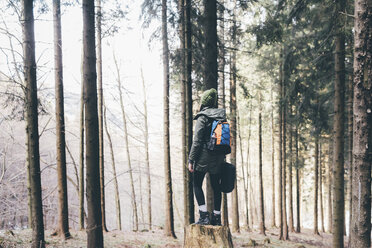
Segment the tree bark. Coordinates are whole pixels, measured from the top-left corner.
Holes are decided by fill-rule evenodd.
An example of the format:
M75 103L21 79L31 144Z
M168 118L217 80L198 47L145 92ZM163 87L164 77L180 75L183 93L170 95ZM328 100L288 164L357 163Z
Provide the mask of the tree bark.
M215 88L217 91L217 76L218 78L217 67L218 69L217 62L218 53L217 46L217 0L203 0L205 13L204 14L205 18L204 19L205 45L205 55L204 76L205 88L208 89Z
M139 221L140 223L144 223L144 219L143 202L142 185L142 171L140 166L139 165L138 172L139 188L139 197L140 213L141 215Z
M189 154L190 148L191 150L193 131L193 110L192 87L192 42L191 15L191 11L192 5L191 0L185 0L184 14L185 18L185 47L186 53L185 51L186 75L186 103L187 107L186 112L187 137L186 135L187 143L187 147L186 154ZM193 187L192 174L188 171L188 193L189 223L195 223L194 204Z
M106 135L108 139L110 150L113 175L114 186L115 192L115 196L116 216L116 220L117 228L118 230L122 230L121 219L121 210L119 189L117 175L116 171L116 167L114 153L112 141L110 133L107 124L106 110L106 106L104 106L104 124Z
M165 234L174 238L176 237L174 230L173 200L172 197L173 194L172 189L171 164L170 157L170 148L169 125L169 50L168 46L167 19L167 0L162 0L162 34L163 56L164 96L164 135L164 162L165 184L165 194L166 198L165 217L166 217L165 224Z
M219 52L218 71L220 76L218 81L219 83L219 93L220 99L219 103L222 108L225 108L226 103L225 94L225 70L226 62L225 55L226 57L225 46L225 0L221 0L220 2L220 6L218 9L218 18L220 21L220 26L219 24L220 29L219 36L218 34L219 46L218 50Z
M324 225L324 217L323 200L323 181L322 179L323 175L323 171L322 166L323 168L322 157L322 150L321 141L319 144L319 199L320 203L321 223L321 230L324 234L325 230Z
M96 0L96 9L97 11L96 16L97 38L96 36L97 42L97 47L96 45L97 53L97 66L98 100L98 112L99 134L99 155L100 177L101 203L102 213L102 225L103 231L107 232L105 210L105 191L104 184L105 186L104 173L104 150L103 127L103 98L102 75L102 47L101 43L102 39L101 28L101 20L102 16L101 5L101 0Z
M241 134L241 128L240 128L242 125L240 121L240 115L238 112L237 117L238 127L239 127L238 131L239 143L241 159L241 167L243 183L244 188L244 192L247 192L248 182L248 180L246 180L246 175L244 169L244 163L243 148ZM248 210L247 212L246 210L245 223L246 227L249 232L250 230L249 223ZM245 204L246 202L245 209L247 210L248 208L248 201L246 193L245 195Z
M218 70L220 74L218 82L219 82L220 94L219 92L220 100L220 106L224 109L226 109L225 83L225 68L226 64L225 55L226 55L225 48L225 25L224 14L225 16L224 6L225 0L222 0L221 5L224 7L220 7L218 12L220 21L220 33L219 37L218 37L220 41L219 52L219 65L218 63L219 68ZM229 226L228 215L228 206L227 195L226 193L222 193L222 201L221 212L222 224L225 226Z
M282 121L282 133L283 137L282 141L283 157L282 164L283 162L282 174L283 174L282 178L283 182L282 181L283 200L282 205L283 203L283 236L284 240L288 240L289 239L288 230L287 213L286 188L286 172L287 168L286 163L287 158L286 149L286 119L287 111L286 104L287 106L286 95L286 85L287 83L289 70L287 61L286 56L286 49L284 49L284 53L283 72L283 76L282 97L282 104L283 102L282 111L282 116L283 114Z
M23 18L22 17L23 44L24 68L25 93L27 132L28 157L30 174L31 201L32 223L32 242L31 246L34 248L45 247L44 234L43 212L42 203L42 197L40 165L39 144L38 117L37 79L36 76L35 48L34 27L33 1L22 0Z
M275 134L274 117L274 113L273 94L273 84L271 87L271 95L270 93L271 101L271 140L272 144L271 151L272 173L272 214L271 225L272 227L276 227L276 222L275 198L276 200L275 195Z
M221 100L221 104L222 108L226 109L225 83L225 69L226 63L225 56L226 54L224 45L225 41L225 35L224 37L225 32L224 15L224 8L220 8L219 15L220 20L221 18L221 25L220 23L221 28L220 35L219 39L221 43L220 45L219 52L220 60L219 64L220 80L219 79L220 85L220 91L221 93L219 95ZM226 193L222 193L222 204L221 208L222 216L222 224L225 226L229 226L228 215L228 206L227 195ZM222 0L222 5L224 5L224 0Z
M231 130L231 153L230 158L232 164L236 165L236 140L237 142L236 135L236 75L237 71L236 66L236 52L235 50L231 52L230 70L231 74L230 79L230 108ZM232 232L240 232L239 219L238 193L237 180L236 178L235 188L232 192ZM236 25L235 14L233 14L232 35L232 46L235 47L236 45L236 29L237 29Z
M348 169L349 169L348 173L349 189L348 195L349 205L349 232L348 243L348 247L351 248L351 236L352 228L351 230L352 216L352 188L353 175L352 177L353 171L352 164L353 156L353 152L352 148L353 144L353 78L354 77L350 76L348 96L348 134L349 138L348 143L348 159L349 165Z
M327 200L328 198L328 232L332 233L332 218L333 220L332 213L332 184L333 166L333 160L331 159L333 155L333 144L332 146L333 141L330 137L328 148L329 146L328 157L328 167L327 165L328 173L328 195Z
M319 168L318 170L319 162L319 139L318 135L320 134L316 134L314 146L315 148L314 159L315 157L314 172L314 217L314 223L313 232L315 235L319 235L318 226L318 182Z
M80 134L80 149L79 170L79 175L80 173L79 182L79 229L82 230L84 229L84 90L83 77L82 78L81 87L80 108L80 130L79 128ZM82 75L83 75L83 71L81 71Z
M63 78L62 49L61 25L61 21L60 0L53 0L53 14L54 34L55 76L55 88L56 110L56 138L57 164L58 186L58 222L57 233L65 239L70 237L68 215L68 197L66 173L65 127L64 114Z
M333 129L334 135L334 155L333 159L334 169L334 175L333 188L334 192L333 199L333 247L343 248L344 246L344 200L344 108L345 74L345 38L343 24L344 26L344 15L339 13L337 20L335 43L335 80L334 113L335 111L334 120L334 125ZM345 7L346 1L342 0L337 2L337 11L341 13L345 13Z
M115 55L114 56L114 61L116 68L118 87L120 102L121 109L123 121L123 125L125 144L126 156L127 156L129 172L131 187L131 200L133 208L134 220L134 230L138 232L138 212L136 196L134 185L133 173L131 161L131 156L129 146L129 140L128 138L129 134L127 128L127 120L124 102L123 97L121 80L120 73L119 65L118 64Z
M94 1L83 0L83 49L84 59L83 63L84 87L85 122L86 138L86 190L88 211L87 232L87 244L88 248L99 247L103 247L102 220L100 186L99 149L98 128L97 99L96 63L95 40Z
M181 59L181 71L180 75L181 89L181 115L182 151L182 162L181 164L183 180L183 191L184 219L184 225L189 225L189 215L190 215L188 206L189 202L189 196L188 183L189 179L188 166L188 155L187 150L188 146L187 133L188 132L187 125L188 120L186 116L187 112L186 85L187 84L186 79L186 60L185 52L186 54L185 45L185 14L184 10L185 4L185 0L178 0L179 24L180 53Z
M288 179L289 183L289 230L292 232L294 232L293 209L293 179L292 181L293 175L293 132L292 123L290 123L289 128L289 136L290 134L289 141L289 175ZM292 115L292 106L290 106L290 115Z
M353 137L353 183L352 202L351 247L371 247L371 176L372 154L372 113L371 109L372 103L372 11L372 0L355 0L355 23L354 28L355 32L354 41L354 80L353 125L354 134Z
M250 149L251 131L252 111L252 100L253 102L252 98L249 103L250 107L249 108L249 115L248 130L247 149L247 156L246 171L247 185L247 189L245 193L245 197L247 202L246 206L247 206L246 210L246 214L248 219L248 222L251 227L253 227L253 223L252 210L253 209L252 205L252 201L253 197L250 198L250 194L252 190L251 177L251 171L250 167L251 163L250 158Z
M151 198L152 200L151 187L151 173L150 169L149 150L149 138L148 123L148 119L147 98L147 92L143 72L142 65L141 68L141 75L142 85L144 100L143 105L144 103L144 122L145 150L146 171L147 175L147 181L148 211L148 220L149 230L152 230L152 203Z
M296 124L295 133L296 159L296 233L300 233L301 232L300 217L300 201L301 203L300 196L300 174L299 169L300 171L299 164L299 153L298 134L298 124Z
M265 232L265 225L264 206L264 202L263 183L262 162L262 116L261 111L262 113L261 100L261 93L259 93L259 113L258 122L259 128L258 126L259 132L259 201L260 219L259 224L260 234L266 235Z
M194 224L186 227L184 237L184 248L192 248L196 247L203 248L217 248L222 247L231 248L233 247L232 238L229 228L225 226L198 225Z
M218 56L217 41L217 0L203 0L204 8L204 22L205 44L205 52L204 75L204 85L205 89L209 89L213 88L217 90L218 67L217 60ZM207 211L213 211L213 191L210 182L209 172L206 177L206 187L207 195L206 193Z
M31 180L30 169L30 165L28 155L28 145L26 141L27 151L27 166L26 164L27 172L27 189L28 201L27 205L28 209L28 228L32 229L32 211L31 188ZM27 127L26 128L26 134L28 131L28 127ZM26 123L26 127L27 125Z
M283 114L282 116L283 108L283 52L281 49L280 55L279 76L279 109L278 113L279 121L279 181L278 185L279 197L279 205L278 203L279 209L279 240L284 240L283 231L283 192L282 188L283 184L283 172L282 174L283 168L283 124L282 126L283 120Z

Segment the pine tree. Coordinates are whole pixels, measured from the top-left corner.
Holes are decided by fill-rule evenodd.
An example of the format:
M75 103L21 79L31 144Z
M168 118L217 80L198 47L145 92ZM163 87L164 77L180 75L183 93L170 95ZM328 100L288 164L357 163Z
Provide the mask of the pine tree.
M363 0L355 0L354 27L355 32L354 41L354 74L353 121L353 128L354 132L353 139L353 185L358 185L358 187L353 187L353 192L351 232L351 247L371 247L371 183L372 147L372 113L371 109L372 103L372 45L372 5L371 1Z
M67 181L66 174L66 157L65 130L64 107L63 82L62 46L61 21L60 0L53 0L53 13L54 35L55 71L56 115L56 131L57 163L58 185L58 222L57 233L65 239L70 237L69 228L68 203Z
M40 165L39 142L38 119L38 108L37 85L36 71L35 52L34 22L33 5L33 1L22 0L23 19L22 27L23 35L24 73L25 93L27 132L27 157L29 165L30 175L31 206L32 220L31 226L32 228L32 242L31 247L34 248L45 247L42 198Z
M85 190L84 185L84 132L84 99L84 91L83 76L82 77L81 87L80 106L80 121L79 130L80 136L79 167L79 229L82 230L84 229L84 194ZM81 73L83 75L83 70ZM82 61L83 63L83 59L82 57Z
M275 198L276 200L275 193L275 146L275 134L274 117L274 113L273 94L273 85L271 88L270 101L271 99L271 140L272 144L271 152L272 172L272 214L271 225L272 227L276 227L276 211L275 204L276 206Z
M135 191L133 173L131 155L129 147L129 138L128 140L129 135L127 125L127 116L124 103L123 96L121 80L120 73L119 65L118 64L115 56L114 54L114 59L116 70L117 76L118 88L120 103L121 110L123 122L123 126L125 143L125 148L128 164L129 174L130 178L131 192L131 201L133 209L134 219L134 231L138 231L139 228L138 211L136 193Z
M103 114L104 120L104 126L109 145L111 157L111 161L113 177L115 193L115 197L116 215L116 220L117 228L118 230L122 230L121 219L121 211L120 196L119 191L118 180L116 170L115 156L114 155L113 144L109 130L107 124L106 109L106 105L104 105L104 110Z
M86 142L86 190L88 214L87 223L87 248L99 247L103 247L102 219L100 185L99 154L98 123L97 98L96 63L95 40L94 0L83 0L83 52L84 56L83 63L83 71L85 118Z
M345 70L345 38L343 24L344 26L344 15L340 13L345 12L345 7L346 1L342 0L337 2L337 12L338 14L336 26L335 49L335 86L334 109L335 114L334 117L334 162L333 160L334 167L333 188L334 192L333 199L333 247L343 248L344 244L344 238L343 240L344 232L344 114Z
M96 16L97 38L96 36L97 41L97 45L96 49L97 51L97 66L98 100L98 113L99 135L99 153L100 175L100 183L101 197L102 219L102 225L103 231L107 232L106 222L105 205L105 189L104 184L105 186L104 173L104 154L103 125L103 98L102 75L102 47L101 43L102 39L102 26L101 22L102 16L101 4L101 0L96 0Z
M169 123L169 49L168 44L167 21L167 0L162 0L162 35L163 55L164 95L164 154L165 191L166 197L165 228L165 234L174 238L176 237L174 230L173 200L172 183L171 171L170 150Z
M236 80L237 76L236 59L236 52L234 49L231 53L230 70L230 112L231 134L231 152L230 159L232 164L236 164L236 150L237 146L236 131L237 130L236 125L237 125L236 118L237 114L236 113ZM234 189L232 192L232 198L231 196L232 202L232 232L240 232L239 216L238 195L238 191L237 182L236 180ZM232 31L231 42L233 47L236 47L237 41L236 42L237 29L235 10L233 13L233 18ZM236 2L234 2L234 11L236 6Z
M260 234L266 235L265 232L265 223L264 206L264 202L263 183L262 162L262 116L261 93L259 93L259 115L258 119L259 131L259 207L260 215L259 213L260 218L259 225L260 230Z
M193 49L192 45L191 12L192 4L191 0L185 0L184 4L185 32L185 58L186 80L186 94L185 98L186 102L186 115L187 123L186 121L187 130L186 134L187 143L187 147L186 154L189 154L190 149L192 144L193 126L193 111L192 88L192 54ZM188 171L188 201L189 223L195 223L194 204L193 187L192 174Z
M149 230L152 230L152 203L151 198L152 200L151 187L151 176L150 169L149 148L149 138L148 123L148 119L147 98L147 91L146 89L142 66L141 67L141 72L142 87L144 99L143 106L144 104L144 114L143 112L144 118L144 122L145 128L144 126L145 150L146 169L147 179L148 203L148 220Z

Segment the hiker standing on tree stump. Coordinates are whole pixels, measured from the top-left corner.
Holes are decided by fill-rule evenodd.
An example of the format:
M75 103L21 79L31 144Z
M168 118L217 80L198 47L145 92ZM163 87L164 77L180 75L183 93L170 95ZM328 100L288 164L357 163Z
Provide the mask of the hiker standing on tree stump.
M201 98L201 104L200 111L193 119L197 120L195 128L193 140L189 156L189 163L188 167L189 171L193 173L193 184L194 192L199 208L200 217L196 224L207 225L221 225L221 201L220 178L221 166L224 161L226 152L221 152L213 150L215 147L217 138L221 142L221 137L216 138L212 137L213 131L219 123L226 121L226 113L225 109L217 109L217 92L215 89L211 89L204 92ZM214 210L210 217L206 207L204 194L202 188L203 179L208 171L209 173L214 195ZM211 149L211 140L214 139L213 147Z

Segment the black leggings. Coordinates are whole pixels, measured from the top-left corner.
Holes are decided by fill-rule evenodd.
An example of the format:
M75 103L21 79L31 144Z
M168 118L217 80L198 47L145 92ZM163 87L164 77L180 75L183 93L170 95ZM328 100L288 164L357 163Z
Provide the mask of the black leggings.
M206 172L202 172L194 170L193 175L193 185L195 196L197 200L199 206L204 205L205 205L205 201L204 194L202 189L202 185ZM214 210L219 211L220 211L221 207L221 193L219 183L220 178L220 174L209 174L210 176L211 185L213 190L214 196Z

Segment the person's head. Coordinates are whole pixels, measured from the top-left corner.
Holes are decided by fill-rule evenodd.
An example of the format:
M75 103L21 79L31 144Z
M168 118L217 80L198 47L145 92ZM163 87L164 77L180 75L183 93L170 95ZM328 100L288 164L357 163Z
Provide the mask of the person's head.
M215 108L217 107L217 93L216 89L212 88L212 89L207 90L203 92L202 97L201 95L200 110L201 110L206 107Z

